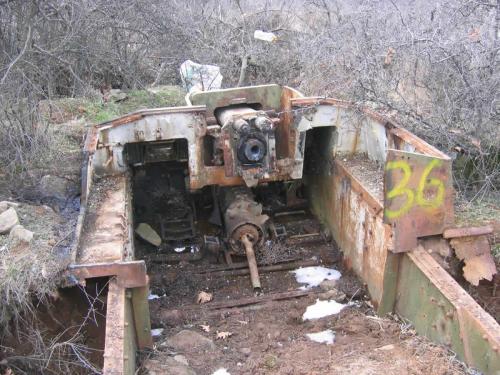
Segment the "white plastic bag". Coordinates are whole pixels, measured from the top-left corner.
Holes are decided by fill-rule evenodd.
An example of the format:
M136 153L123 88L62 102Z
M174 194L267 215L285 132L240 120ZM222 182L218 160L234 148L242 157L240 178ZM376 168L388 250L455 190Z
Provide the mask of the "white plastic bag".
M268 42L274 42L278 40L278 38L274 33L270 32L265 32L261 30L255 30L254 34L254 38L260 40Z
M220 69L218 66L210 65L204 65L196 63L190 60L187 60L180 65L180 72L182 81L185 88L188 92L199 91L207 91L221 88L223 76L220 73Z

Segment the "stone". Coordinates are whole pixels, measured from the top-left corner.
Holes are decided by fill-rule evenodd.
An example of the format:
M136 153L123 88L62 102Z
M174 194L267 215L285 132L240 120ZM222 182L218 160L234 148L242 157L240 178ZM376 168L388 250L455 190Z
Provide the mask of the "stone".
M172 358L178 362L183 364L187 366L188 365L189 365L188 361L186 357L182 355L176 355Z
M136 233L139 237L155 246L159 247L161 244L161 239L160 237L157 233L149 224L145 223L140 223L136 229L135 231Z
M108 96L108 100L114 102L119 102L124 100L128 98L128 94L119 89L111 89L109 92Z
M170 357L165 358L167 359L162 358L160 359L146 359L143 364L146 374L153 375L196 375L196 372L186 364L180 362L174 358Z
M345 300L346 299L346 295L342 292L336 289L332 289L328 291L320 294L317 296L321 299L333 300L337 302L341 302Z
M19 225L14 226L10 232L9 235L9 243L11 247L16 247L20 245L29 245L31 242L33 238L34 233L26 229L21 225L17 224Z
M43 198L50 198L62 201L66 201L71 198L75 197L78 193L79 187L77 183L69 179L57 176L51 175L46 175L41 178L40 183L40 192Z
M5 211L9 208L13 208L15 209L19 207L20 205L20 204L15 202L9 201L1 201L0 204L0 213L4 212Z
M10 232L12 228L19 224L19 219L17 213L15 209L11 207L7 209L7 210L0 214L0 234L6 234Z
M336 288L337 282L337 280L323 280L319 285L322 291L326 292Z
M6 201L2 201L1 203L0 201L0 214L8 210L9 208L9 206L7 202Z
M252 350L249 348L242 348L238 351L246 356L249 356L251 354Z
M212 350L216 348L216 347L212 340L207 338L199 333L193 331L187 330L183 330L171 337L166 341L167 345L173 348L177 351L184 352L189 352L195 350Z

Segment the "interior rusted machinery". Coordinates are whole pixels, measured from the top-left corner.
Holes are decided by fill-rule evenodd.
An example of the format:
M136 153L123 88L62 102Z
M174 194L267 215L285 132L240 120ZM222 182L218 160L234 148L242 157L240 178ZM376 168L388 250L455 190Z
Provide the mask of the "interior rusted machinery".
M488 373L495 373L500 367L498 324L460 286L427 250L437 244L449 250L459 247L463 237L476 251L470 261L485 261L487 252L484 242L491 228L454 228L451 158L390 120L368 108L331 98L304 97L294 89L277 84L191 93L186 98L187 106L141 110L93 127L86 138L82 186L82 202L77 231L77 242L69 278L74 283L94 278L108 278L106 337L103 373L108 374L133 374L136 368L135 351L152 345L148 298L147 262L179 262L213 258L217 261L231 263L234 256L248 262L252 288L266 292L264 279L260 280L256 260L268 244L279 241L290 243L331 237L342 251L344 264L365 283L371 302L378 314L394 312L413 322L418 332L450 347L464 360ZM306 211L323 227L304 234L289 233L285 221ZM492 273L488 267L479 267L473 277L491 279Z

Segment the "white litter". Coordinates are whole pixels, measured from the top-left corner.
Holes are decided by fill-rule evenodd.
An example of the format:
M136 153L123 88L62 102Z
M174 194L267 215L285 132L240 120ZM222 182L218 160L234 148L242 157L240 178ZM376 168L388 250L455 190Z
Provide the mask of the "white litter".
M335 333L331 330L329 329L327 330L315 333L306 334L307 337L311 340L315 342L321 343L325 343L329 345L333 344L335 339Z
M278 40L278 38L275 34L271 32L267 32L260 30L255 30L254 34L254 38L260 40L268 42L274 42Z
M222 368L217 370L211 375L230 375L230 374L225 368Z
M220 73L220 69L218 66L210 65L204 65L196 63L190 60L187 60L180 65L180 72L181 78L185 88L188 92L213 90L221 88L223 76Z
M333 300L327 301L321 301L317 299L315 304L307 307L305 312L303 315L303 320L310 320L319 319L331 315L338 314L341 310L347 306L346 304L342 304L337 302Z
M159 299L160 297L160 296L155 294L151 294L148 296L148 300L150 300Z
M310 289L308 288L319 286L320 283L325 280L337 280L341 278L341 273L337 270L324 267L320 266L314 266L308 267L300 268L291 272L295 274L296 279L298 283L306 283L305 289ZM302 286L301 289L304 289Z
M159 336L163 333L164 329L162 328L156 328L158 329L153 329L151 330L151 334L153 337L158 336Z

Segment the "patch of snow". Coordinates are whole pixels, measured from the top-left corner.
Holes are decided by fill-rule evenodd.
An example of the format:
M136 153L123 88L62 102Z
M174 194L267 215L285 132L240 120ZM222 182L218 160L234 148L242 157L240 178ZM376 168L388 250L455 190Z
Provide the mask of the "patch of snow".
M151 294L148 296L148 300L153 300L161 298L166 296L166 294L161 295L161 296L155 294Z
M307 307L305 312L303 315L303 320L310 320L319 319L331 315L338 314L343 308L347 306L347 304L342 304L337 302L333 300L325 301L321 301L317 299L315 304Z
M335 339L335 334L332 330L328 329L327 330L315 333L310 333L305 335L309 338L309 339L315 342L321 343L325 343L329 345L333 344Z
M222 369L219 369L212 373L212 375L230 375L230 373L224 368L220 368Z
M163 333L164 329L162 328L156 328L158 329L153 329L151 330L151 334L153 337L158 336L159 336Z
M319 286L320 283L325 280L337 280L341 278L341 273L337 270L324 267L320 266L312 266L308 267L300 268L291 272L295 274L296 279L298 283L305 283L307 288Z

